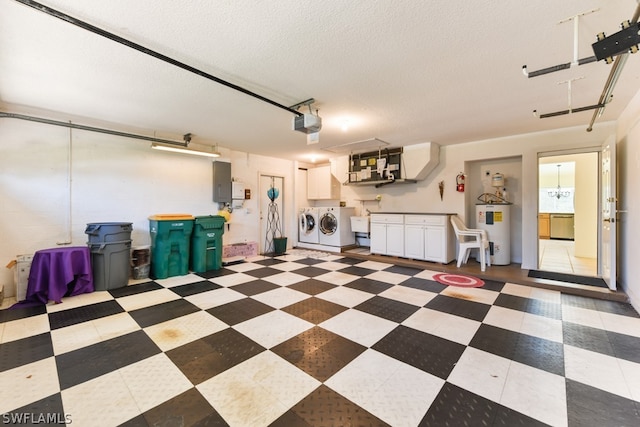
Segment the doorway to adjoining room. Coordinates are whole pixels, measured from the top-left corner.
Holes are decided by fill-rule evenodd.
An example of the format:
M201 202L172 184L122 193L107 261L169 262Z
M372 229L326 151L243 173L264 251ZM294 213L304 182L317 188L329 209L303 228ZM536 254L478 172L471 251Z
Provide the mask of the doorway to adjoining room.
M539 158L538 203L538 260L539 270L553 272L593 277L598 276L598 204L599 172L598 163L599 159L597 151Z

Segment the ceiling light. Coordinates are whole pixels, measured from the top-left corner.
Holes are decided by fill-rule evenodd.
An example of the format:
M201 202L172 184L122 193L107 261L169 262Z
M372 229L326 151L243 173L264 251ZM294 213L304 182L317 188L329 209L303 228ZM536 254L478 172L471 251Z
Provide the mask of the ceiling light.
M560 199L562 197L569 197L571 194L571 192L567 190L562 190L561 186L560 185L560 170L561 166L559 163L557 166L558 170L557 174L557 189L548 190L548 196L554 198Z
M350 123L348 119L345 119L341 121L341 129L343 132L347 132L349 129L349 123Z
M211 157L213 158L220 157L220 153L216 151L204 151L196 150L185 147L175 147L167 145L156 143L152 143L151 147L158 150L174 152L185 154L195 155L200 156Z

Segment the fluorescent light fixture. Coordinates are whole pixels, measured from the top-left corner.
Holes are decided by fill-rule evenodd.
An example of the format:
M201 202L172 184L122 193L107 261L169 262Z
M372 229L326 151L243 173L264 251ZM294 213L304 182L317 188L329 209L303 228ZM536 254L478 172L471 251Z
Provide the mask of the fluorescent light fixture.
M211 152L195 150L185 147L175 147L156 143L152 143L151 147L154 149L179 153L186 154L215 158L220 157L220 153L216 151L211 151Z

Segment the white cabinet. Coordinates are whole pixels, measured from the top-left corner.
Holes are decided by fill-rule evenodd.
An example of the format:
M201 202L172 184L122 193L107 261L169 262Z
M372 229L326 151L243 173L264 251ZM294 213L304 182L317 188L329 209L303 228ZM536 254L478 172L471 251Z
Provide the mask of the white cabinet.
M405 215L404 221L405 249L405 257L420 260L424 260L442 263L448 263L455 259L455 237L451 228L449 215Z
M326 165L308 169L307 176L307 198L311 200L326 200L339 199L339 183L332 173L330 165Z
M453 260L455 256L447 258L447 248L455 248L455 244L449 246L447 239L447 227L437 227L429 226L424 228L425 248L424 259L435 262L447 263Z
M372 221L370 225L370 252L373 254L386 254L387 240L387 225L383 223L378 223ZM374 217L372 214L372 219Z
M404 256L404 234L403 215L395 214L371 214L371 230L370 235L371 237L370 250L373 255L374 253L402 257Z
M446 214L371 214L371 237L370 250L372 254L379 254L396 256L442 263L446 264L454 260L456 255L455 235L450 224L450 215Z
M425 259L425 228L421 225L409 224L404 227L405 237L405 253L407 258L422 260Z

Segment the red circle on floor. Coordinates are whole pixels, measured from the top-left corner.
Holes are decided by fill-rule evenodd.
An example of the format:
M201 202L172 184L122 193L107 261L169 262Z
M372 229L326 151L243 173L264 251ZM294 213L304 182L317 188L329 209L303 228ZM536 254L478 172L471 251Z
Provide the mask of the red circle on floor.
M480 279L475 277L456 274L441 273L433 276L433 279L439 282L439 283L451 286L466 287L480 287L484 285L484 281Z

